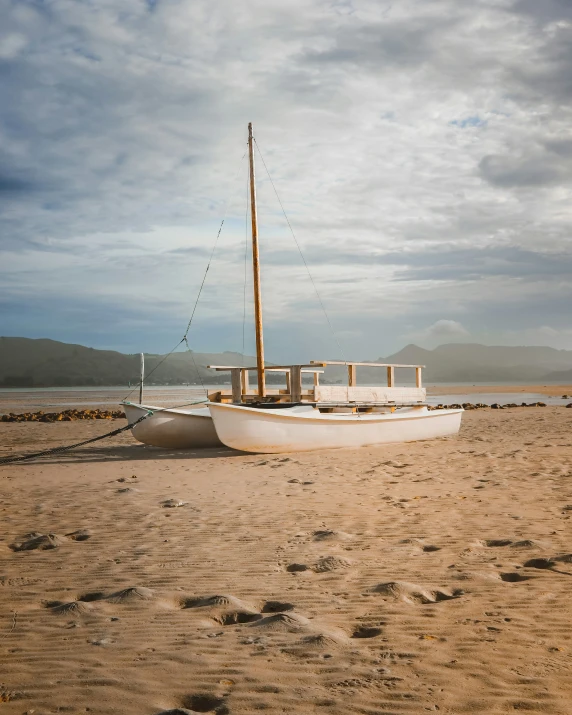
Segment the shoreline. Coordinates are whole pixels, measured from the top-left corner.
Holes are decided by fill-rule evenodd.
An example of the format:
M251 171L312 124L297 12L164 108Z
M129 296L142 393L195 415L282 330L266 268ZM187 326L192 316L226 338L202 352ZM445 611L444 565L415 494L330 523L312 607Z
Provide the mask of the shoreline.
M119 388L95 388L88 390L79 388L75 390L68 389L60 391L53 389L32 391L0 390L0 414L31 412L60 412L69 409L95 409L114 410L121 409L118 393ZM450 385L426 385L428 398L446 395L451 398L458 395L480 395L511 394L517 396L522 394L560 398L564 395L569 395L572 400L572 385ZM189 405L196 400L202 400L206 397L204 391L195 387L183 387L176 389L157 387L144 393L144 403L161 407Z

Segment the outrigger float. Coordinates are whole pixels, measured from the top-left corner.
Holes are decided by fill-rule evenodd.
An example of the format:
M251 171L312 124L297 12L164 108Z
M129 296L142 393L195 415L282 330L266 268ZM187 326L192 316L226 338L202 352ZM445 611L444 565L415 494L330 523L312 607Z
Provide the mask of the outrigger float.
M208 366L214 370L230 372L231 389L210 392L206 406L187 409L148 407L140 404L124 403L127 418L131 424L146 411L153 413L133 428L133 436L140 441L162 447L179 448L211 447L222 444L237 450L256 453L278 453L367 446L432 439L458 434L463 409L443 409L429 412L426 402L426 391L422 384L422 365L408 365L362 362L334 361L312 361L306 364L266 366L264 358L263 325L252 125L248 125L248 137L255 325L256 333L256 366ZM357 367L386 368L387 385L370 387L357 385ZM348 385L320 385L319 378L328 365L347 365ZM399 368L414 369L415 387L395 386L395 370ZM286 389L267 389L265 377L267 372L284 372ZM313 385L303 385L303 375L312 374ZM256 387L250 387L249 376L251 372L256 372Z

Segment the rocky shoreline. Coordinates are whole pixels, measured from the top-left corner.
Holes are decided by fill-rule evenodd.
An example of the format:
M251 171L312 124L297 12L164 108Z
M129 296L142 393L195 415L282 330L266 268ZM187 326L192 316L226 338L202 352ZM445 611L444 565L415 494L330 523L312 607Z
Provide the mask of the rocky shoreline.
M528 403L521 403L520 405L516 403L510 403L502 405L498 403L494 403L490 405L483 403L463 403L443 404L439 404L435 406L428 406L428 410L455 409L473 410L480 409L504 409L522 407L547 407L546 403L538 401L540 402ZM572 402L564 407L572 408Z
M37 422L49 423L82 420L120 419L125 417L123 410L84 409L70 409L62 411L46 413L42 411L19 413L9 413L0 416L0 422L8 423ZM490 405L483 403L465 403L439 404L434 406L428 405L428 410L457 409L471 410L486 409L505 409L521 407L547 407L545 402L524 403L519 404L515 403L502 404L494 403ZM572 409L572 402L564 406Z
M31 412L27 412L18 414L14 413L5 414L0 416L0 422L38 422L49 423L66 421L65 422L80 420L116 419L125 417L125 413L121 410L84 409L85 410L72 409L62 411L45 413L43 411Z

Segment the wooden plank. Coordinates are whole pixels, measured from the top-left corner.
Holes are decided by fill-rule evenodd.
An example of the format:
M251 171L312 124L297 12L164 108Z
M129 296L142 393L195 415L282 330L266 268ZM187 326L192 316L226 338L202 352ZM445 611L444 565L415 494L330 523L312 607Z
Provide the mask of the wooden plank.
M334 365L346 365L348 366L353 365L357 366L378 367L412 368L425 367L424 365L415 365L393 364L370 362L360 362L338 361L311 361L311 365L319 365L323 366Z
M231 381L232 399L234 403L242 403L242 389L241 370L237 368L231 369Z
M291 366L290 373L290 378L291 400L293 402L297 402L301 401L302 393L302 379L301 366L295 365Z
M393 387L395 382L394 375L394 367L392 366L388 366L387 369L387 383L388 387Z
M245 370L257 370L257 366L244 366L232 365L226 366L212 365L208 365L207 369L213 369L217 371L228 371L235 368L239 368ZM312 363L310 364L301 364L297 366L309 373L315 372L317 367L323 367L326 365L319 363ZM265 367L265 371L275 371L286 372L290 370L292 366L291 365L285 366L275 366L273 365ZM319 371L323 373L323 370Z
M351 386L356 386L357 384L357 372L355 364L348 364L347 368L348 372L348 385Z
M247 394L249 391L249 374L247 369L242 369L241 372L241 389L243 394Z
M419 366L415 371L416 373L416 387L418 388L422 388L422 370Z

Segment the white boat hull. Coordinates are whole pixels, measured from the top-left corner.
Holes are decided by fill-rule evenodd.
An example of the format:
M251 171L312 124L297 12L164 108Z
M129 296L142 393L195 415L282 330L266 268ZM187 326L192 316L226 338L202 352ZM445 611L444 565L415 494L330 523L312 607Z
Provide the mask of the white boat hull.
M429 411L425 406L400 409L392 413L349 414L321 413L310 405L288 410L251 408L228 404L209 403L209 407L218 436L225 445L238 450L257 453L278 453L340 448L348 448L433 439L457 434L461 425L462 409Z
M133 427L131 431L135 439L142 443L159 447L174 449L185 449L214 447L221 446L208 407L184 408L163 408L127 403L122 403L129 424L133 424L141 417L151 411L152 415Z

